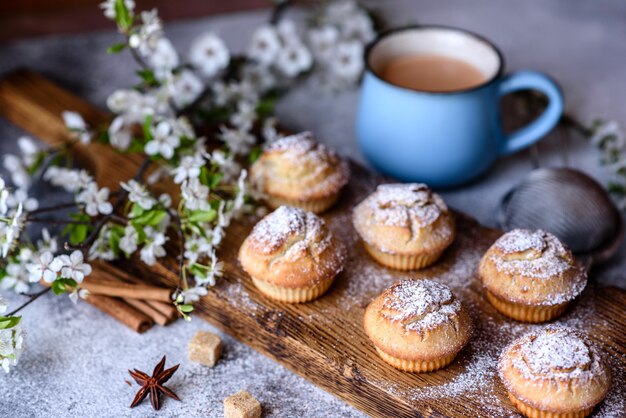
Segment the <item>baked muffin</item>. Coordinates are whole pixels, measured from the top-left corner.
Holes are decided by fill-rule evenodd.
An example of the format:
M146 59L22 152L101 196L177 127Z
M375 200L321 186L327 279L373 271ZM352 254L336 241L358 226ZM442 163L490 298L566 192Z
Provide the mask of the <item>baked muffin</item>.
M576 262L571 252L553 235L542 230L515 229L503 235L486 252L479 265L478 273L485 289L487 298L496 309L505 315L519 321L536 323L548 321L557 317L563 313L569 303L581 293L588 281L584 268Z
M444 367L449 364L469 340L472 332L472 322L467 312L460 301L447 286L430 280L401 280L387 289L367 306L364 316L364 324L365 332L374 344L378 353L384 361L399 369L410 372L430 372Z
M327 291L337 274L342 270L346 256L345 246L335 238L322 219L312 213L295 207L281 206L258 222L241 246L239 253L239 261L244 270L251 276L253 282L260 291L269 297L283 302L298 303L310 301L317 298Z
M596 405L605 397L610 387L611 379L609 370L603 361L596 347L580 333L566 328L549 327L530 333L516 340L504 350L500 357L498 367L500 377L508 391L510 400L524 416L535 418L582 418L588 416Z
M331 207L337 201L341 190L349 181L349 165L326 146L315 141L313 136L309 131L280 139L268 145L260 157L250 168L250 177L252 184L271 208L276 208L282 205L294 206L316 213L320 213Z
M449 245L453 242L455 235L455 224L453 216L440 196L432 191L424 184L382 184L353 210L353 223L358 233L363 240L365 248L374 259L385 266L401 270L411 270L423 268L435 262Z

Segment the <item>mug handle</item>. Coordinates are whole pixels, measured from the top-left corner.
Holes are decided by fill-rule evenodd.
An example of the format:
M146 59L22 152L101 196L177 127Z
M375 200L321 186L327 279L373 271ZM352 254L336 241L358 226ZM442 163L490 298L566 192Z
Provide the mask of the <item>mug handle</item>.
M502 155L508 155L526 147L539 140L545 135L558 123L563 111L563 96L560 88L553 80L546 75L538 72L525 70L514 73L504 77L500 82L498 88L498 96L501 97L507 94L517 91L530 89L539 91L546 95L548 99L548 106L539 117L528 125L510 134L504 136L504 141L500 153Z

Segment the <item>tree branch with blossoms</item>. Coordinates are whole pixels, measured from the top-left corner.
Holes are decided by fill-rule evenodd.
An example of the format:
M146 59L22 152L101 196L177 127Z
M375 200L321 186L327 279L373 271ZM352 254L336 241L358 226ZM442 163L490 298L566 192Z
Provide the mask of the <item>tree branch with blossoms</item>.
M28 296L28 300L0 319L0 361L5 370L16 364L24 345L18 313L47 293L68 294L74 302L88 294L80 285L91 272L91 260L111 261L122 258L153 265L167 255L165 245L171 238L178 241L177 253L180 279L172 301L183 318L188 319L194 304L222 274L222 264L216 253L230 223L243 213L255 210L244 167L258 156L263 144L279 138L273 108L280 95L308 76L331 90L354 86L363 70L363 45L375 36L368 12L352 1L328 1L311 9L301 24L285 17L292 2L278 2L271 22L255 30L246 51L234 54L214 31L199 35L182 56L168 39L156 9L136 12L134 0L106 0L100 5L105 16L115 22L121 40L107 49L112 55L128 50L137 65L138 82L134 87L115 90L106 101L114 117L105 127L90 127L79 114L69 110L62 114L71 139L54 148L40 148L29 138L18 139L20 155L5 155L4 164L10 174L10 185L0 178L0 287ZM73 166L75 144L88 144L95 141L108 144L119 152L144 155L144 161L132 178L121 182L116 191L99 185L88 172ZM42 208L31 194L31 186L42 181L73 196L73 201ZM175 196L154 194L151 186L167 178L177 185ZM37 241L32 243L24 229L31 224L45 224ZM32 285L41 282L49 286L29 294ZM0 299L0 312L7 312L7 305Z

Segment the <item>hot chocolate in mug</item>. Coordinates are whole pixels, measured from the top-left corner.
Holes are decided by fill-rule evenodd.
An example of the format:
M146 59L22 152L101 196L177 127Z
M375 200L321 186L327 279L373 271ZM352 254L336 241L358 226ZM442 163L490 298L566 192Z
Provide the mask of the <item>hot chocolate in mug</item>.
M438 26L419 26L393 30L382 34L368 46L365 52L366 68L362 84L356 127L359 144L364 154L371 164L382 172L403 181L423 182L435 187L450 187L470 181L486 171L499 156L510 154L526 147L542 138L556 125L563 111L563 99L559 86L546 75L533 71L520 71L504 76L504 59L498 48L482 37L460 29ZM388 71L390 62L399 69L404 65L412 65L410 59L421 56L425 59L447 60L461 64L457 69L469 65L483 75L477 84L459 88L433 90L404 87L383 77ZM542 92L548 99L548 107L535 121L511 134L505 134L502 129L499 101L505 94L528 89ZM440 76L435 69L431 76Z

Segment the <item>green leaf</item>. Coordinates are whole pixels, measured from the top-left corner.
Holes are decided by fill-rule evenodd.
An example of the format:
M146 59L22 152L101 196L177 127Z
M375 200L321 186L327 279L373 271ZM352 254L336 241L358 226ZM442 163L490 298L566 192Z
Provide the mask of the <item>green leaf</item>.
M148 141L152 140L153 136L152 135L152 123L153 119L152 115L147 115L145 118L143 126L143 131L145 140Z
M187 313L192 312L194 309L193 305L189 304L185 304L183 305L178 305L178 309L182 312Z
M139 204L135 203L133 203L131 207L131 209L129 215L130 218L134 218L139 216L143 214L145 211Z
M252 164L259 158L263 151L263 148L260 146L256 146L252 147L248 156L248 160L250 164Z
M124 235L125 232L123 227L120 225L113 225L108 229L110 230L109 239L109 245L113 251L115 255L118 255L120 251L119 244L121 239Z
M75 245L79 244L85 240L88 234L88 229L87 225L71 225L71 227L69 239L71 244Z
M117 43L107 48L107 53L110 54L116 54L121 52L127 46L126 43Z
M187 218L189 222L211 222L216 219L217 213L214 209L210 209L206 210L196 210L191 212L188 218Z
M115 19L120 29L127 30L132 24L132 17L129 10L125 4L124 0L116 0L114 8L116 14Z
M209 186L212 190L213 189L218 186L222 179L224 175L222 172L212 174L209 178Z
M158 209L147 211L136 217L131 218L131 223L135 226L158 226L168 213L162 209Z
M27 170L29 175L33 176L41 166L41 165L45 159L47 154L46 152L38 152L36 155L35 160Z
M66 292L70 292L77 287L77 283L75 280L66 278L59 278L52 282L51 286L52 290L55 295L59 295Z
M19 324L20 320L21 320L21 316L7 316L5 317L0 317L0 329L5 329L12 328Z
M149 69L141 69L136 72L137 74L142 80L146 85L153 87L157 87L161 84L160 83L156 77L153 70Z

